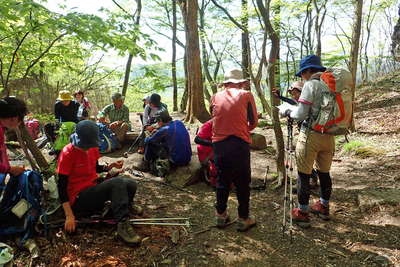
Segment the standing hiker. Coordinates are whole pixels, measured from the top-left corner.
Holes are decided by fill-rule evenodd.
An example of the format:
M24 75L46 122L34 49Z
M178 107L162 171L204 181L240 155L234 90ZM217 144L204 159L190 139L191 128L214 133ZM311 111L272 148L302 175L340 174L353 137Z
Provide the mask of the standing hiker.
M106 122L106 116L109 120L109 127L116 135L119 142L122 143L125 141L125 136L128 131L131 130L131 124L129 118L129 109L124 103L124 98L121 94L117 92L112 95L112 99L113 103L106 106L98 115L99 120L102 124Z
M306 121L302 125L296 148L296 159L298 174L297 189L299 208L292 209L293 221L303 227L310 227L309 211L318 215L325 220L329 220L329 200L331 195L332 187L331 177L329 173L335 149L335 140L333 135L329 134L324 134L311 129L311 125L317 118L321 109L322 99L322 92L326 86L320 79L321 74L327 69L322 66L319 56L310 55L303 58L300 62L300 69L295 75L301 77L305 82L298 104L293 110L285 110L281 111L281 115L287 116L299 121ZM320 182L320 199L309 210L310 187L310 179L314 163L315 164Z
M129 221L129 209L132 205L137 186L133 179L124 177L114 177L97 184L98 172L105 172L110 170L114 167L120 169L122 168L124 162L120 161L104 166L99 164L98 159L100 158L98 137L99 130L95 122L89 120L85 120L78 123L76 127L76 131L71 137L71 143L64 147L59 157L58 161L57 172L59 177L58 184L59 197L63 207L66 218L64 227L67 232L71 232L75 231L76 227L75 215L79 214L84 215L89 215L103 210L106 201L111 201L111 206L114 219L118 220L117 231L118 236L125 242L129 244L136 244L140 242L140 238L135 232Z
M221 228L225 227L229 220L229 216L227 210L227 203L231 182L236 186L237 198L239 203L238 210L238 231L245 231L256 224L255 218L249 216L250 185L251 179L250 152L249 143L251 142L250 135L250 131L256 127L258 120L254 98L251 92L242 88L248 88L249 81L243 78L242 70L234 69L229 71L224 75L225 81L223 82L224 90L217 93L211 98L211 106L213 117L213 134L212 138L214 154L214 158L218 173L216 193L217 202L216 205L216 225Z

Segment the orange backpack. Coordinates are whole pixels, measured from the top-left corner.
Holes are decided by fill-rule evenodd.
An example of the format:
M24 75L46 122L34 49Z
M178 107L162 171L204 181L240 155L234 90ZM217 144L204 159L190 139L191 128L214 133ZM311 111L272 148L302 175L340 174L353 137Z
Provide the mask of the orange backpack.
M349 133L349 129L351 125L351 121L353 110L352 83L352 75L348 70L337 68L328 69L320 75L320 80L324 86L322 93L321 106L320 111L316 119L312 123L312 129L318 132L335 135L343 135Z

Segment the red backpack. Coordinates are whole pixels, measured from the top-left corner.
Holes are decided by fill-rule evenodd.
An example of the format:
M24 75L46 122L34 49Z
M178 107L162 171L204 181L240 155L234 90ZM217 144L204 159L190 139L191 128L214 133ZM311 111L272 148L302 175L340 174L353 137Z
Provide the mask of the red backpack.
M32 138L34 140L38 138L39 137L40 129L40 124L38 120L33 118L30 118L25 121L25 125L27 129L29 134Z

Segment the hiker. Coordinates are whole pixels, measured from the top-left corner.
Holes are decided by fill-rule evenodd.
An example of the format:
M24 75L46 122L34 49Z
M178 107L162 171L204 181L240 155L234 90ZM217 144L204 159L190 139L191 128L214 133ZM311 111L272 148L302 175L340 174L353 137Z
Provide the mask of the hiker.
M212 139L214 154L214 158L218 173L216 193L216 226L223 229L230 220L227 210L227 202L229 195L230 186L232 182L236 186L237 198L239 203L238 210L238 231L245 231L255 225L256 221L254 217L249 215L250 184L251 180L250 153L249 143L251 142L250 135L250 131L254 129L258 122L257 111L254 98L251 92L242 88L248 88L249 81L243 78L242 70L233 69L225 73L223 84L225 89L217 93L211 98L211 108L213 116L213 134Z
M274 95L283 101L288 103L292 105L297 105L304 83L300 81L296 81L291 84L292 85L288 88L288 92L291 96L291 98L289 98L282 96L279 90L275 90L273 91Z
M145 147L144 159L142 169L147 170L152 168L152 164L156 163L157 159L167 159L172 166L184 166L190 163L192 153L189 134L184 124L179 120L172 120L169 114L166 110L160 110L155 116L155 120L157 123L159 128L151 137L146 137L144 141ZM163 174L167 174L169 170L165 170Z
M16 129L22 122L23 124L24 117L27 113L27 109L26 105L23 101L18 99L14 97L7 97L0 100L0 173L3 174L9 173L12 176L17 176L24 172L25 168L24 166L10 166L9 160L7 154L7 149L5 144L5 140L4 129Z
M124 103L124 97L120 93L116 92L111 96L113 103L106 106L98 115L99 121L102 123L106 123L106 116L110 120L108 125L111 130L115 133L119 142L122 143L125 141L125 136L127 132L131 130L131 124L129 118L129 109Z
M63 207L66 218L64 227L67 232L73 232L76 228L75 216L92 214L103 211L105 201L111 201L111 206L114 219L118 220L117 231L118 236L125 242L129 244L136 244L140 242L140 237L136 234L129 221L129 207L132 207L133 201L136 191L137 185L133 179L125 177L116 177L110 178L97 184L98 172L105 172L114 168L121 169L123 165L123 161L119 161L106 165L101 165L97 162L100 157L98 140L99 130L95 122L88 120L83 120L77 124L76 131L71 137L71 143L64 147L59 157L58 161L57 172L59 177L58 184L59 197Z
M149 104L150 96L147 96L142 99L143 103L143 110L145 110L146 106ZM144 112L137 112L137 116L138 114L140 118L140 120L143 126L143 116Z
M303 58L300 62L300 69L295 75L301 77L305 82L298 104L292 111L290 109L280 111L281 115L287 116L299 121L306 121L302 125L296 147L296 160L298 173L297 188L299 207L292 209L293 221L303 227L310 227L309 211L318 215L325 220L329 220L329 200L331 195L332 187L331 177L329 173L335 149L335 140L334 135L321 133L311 129L311 122L318 117L322 102L322 91L325 86L319 77L327 69L321 65L321 60L318 56L310 55ZM320 200L309 208L310 188L310 178L314 163L317 170L320 183Z
M72 96L70 92L66 90L61 90L63 91L60 91L54 108L55 112L55 117L56 121L60 123L65 122L73 122L77 123L78 121L78 110L80 105L78 102L74 101Z
M201 126L194 140L197 145L198 158L203 169L205 174L205 178L207 183L214 187L216 186L217 178L217 173L214 160L214 155L212 145L212 119L210 119Z
M57 132L61 124L66 122L70 122L77 123L78 121L78 111L80 104L74 101L72 96L70 92L66 90L60 91L54 107L54 111L56 122L54 123L47 123L44 127L44 131L48 140L52 143L54 143L57 137Z
M161 102L161 96L158 94L154 93L149 97L148 102L148 104L146 105L144 110L142 124L143 122L143 138L140 140L138 149L138 153L143 154L144 152L144 138L147 137L151 136L154 130L158 129L159 128L158 124L155 120L155 117L158 111L168 111L167 105Z
M84 96L84 92L82 91L78 91L73 94L73 95L76 102L80 104L77 115L79 121L82 120L89 119L90 115L91 107L91 105L87 98Z

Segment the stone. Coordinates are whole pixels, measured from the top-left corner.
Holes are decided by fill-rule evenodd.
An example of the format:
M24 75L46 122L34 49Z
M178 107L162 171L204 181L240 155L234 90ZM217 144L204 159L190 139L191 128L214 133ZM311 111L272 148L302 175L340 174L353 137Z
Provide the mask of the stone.
M267 144L265 136L260 134L255 133L251 133L250 138L251 136L252 143L250 144L250 148L256 150L261 150L266 148L267 146Z
M358 201L360 210L363 212L375 206L386 204L391 205L399 205L400 203L400 191L399 189L387 188L378 188L376 189L372 189L364 191L358 194Z

